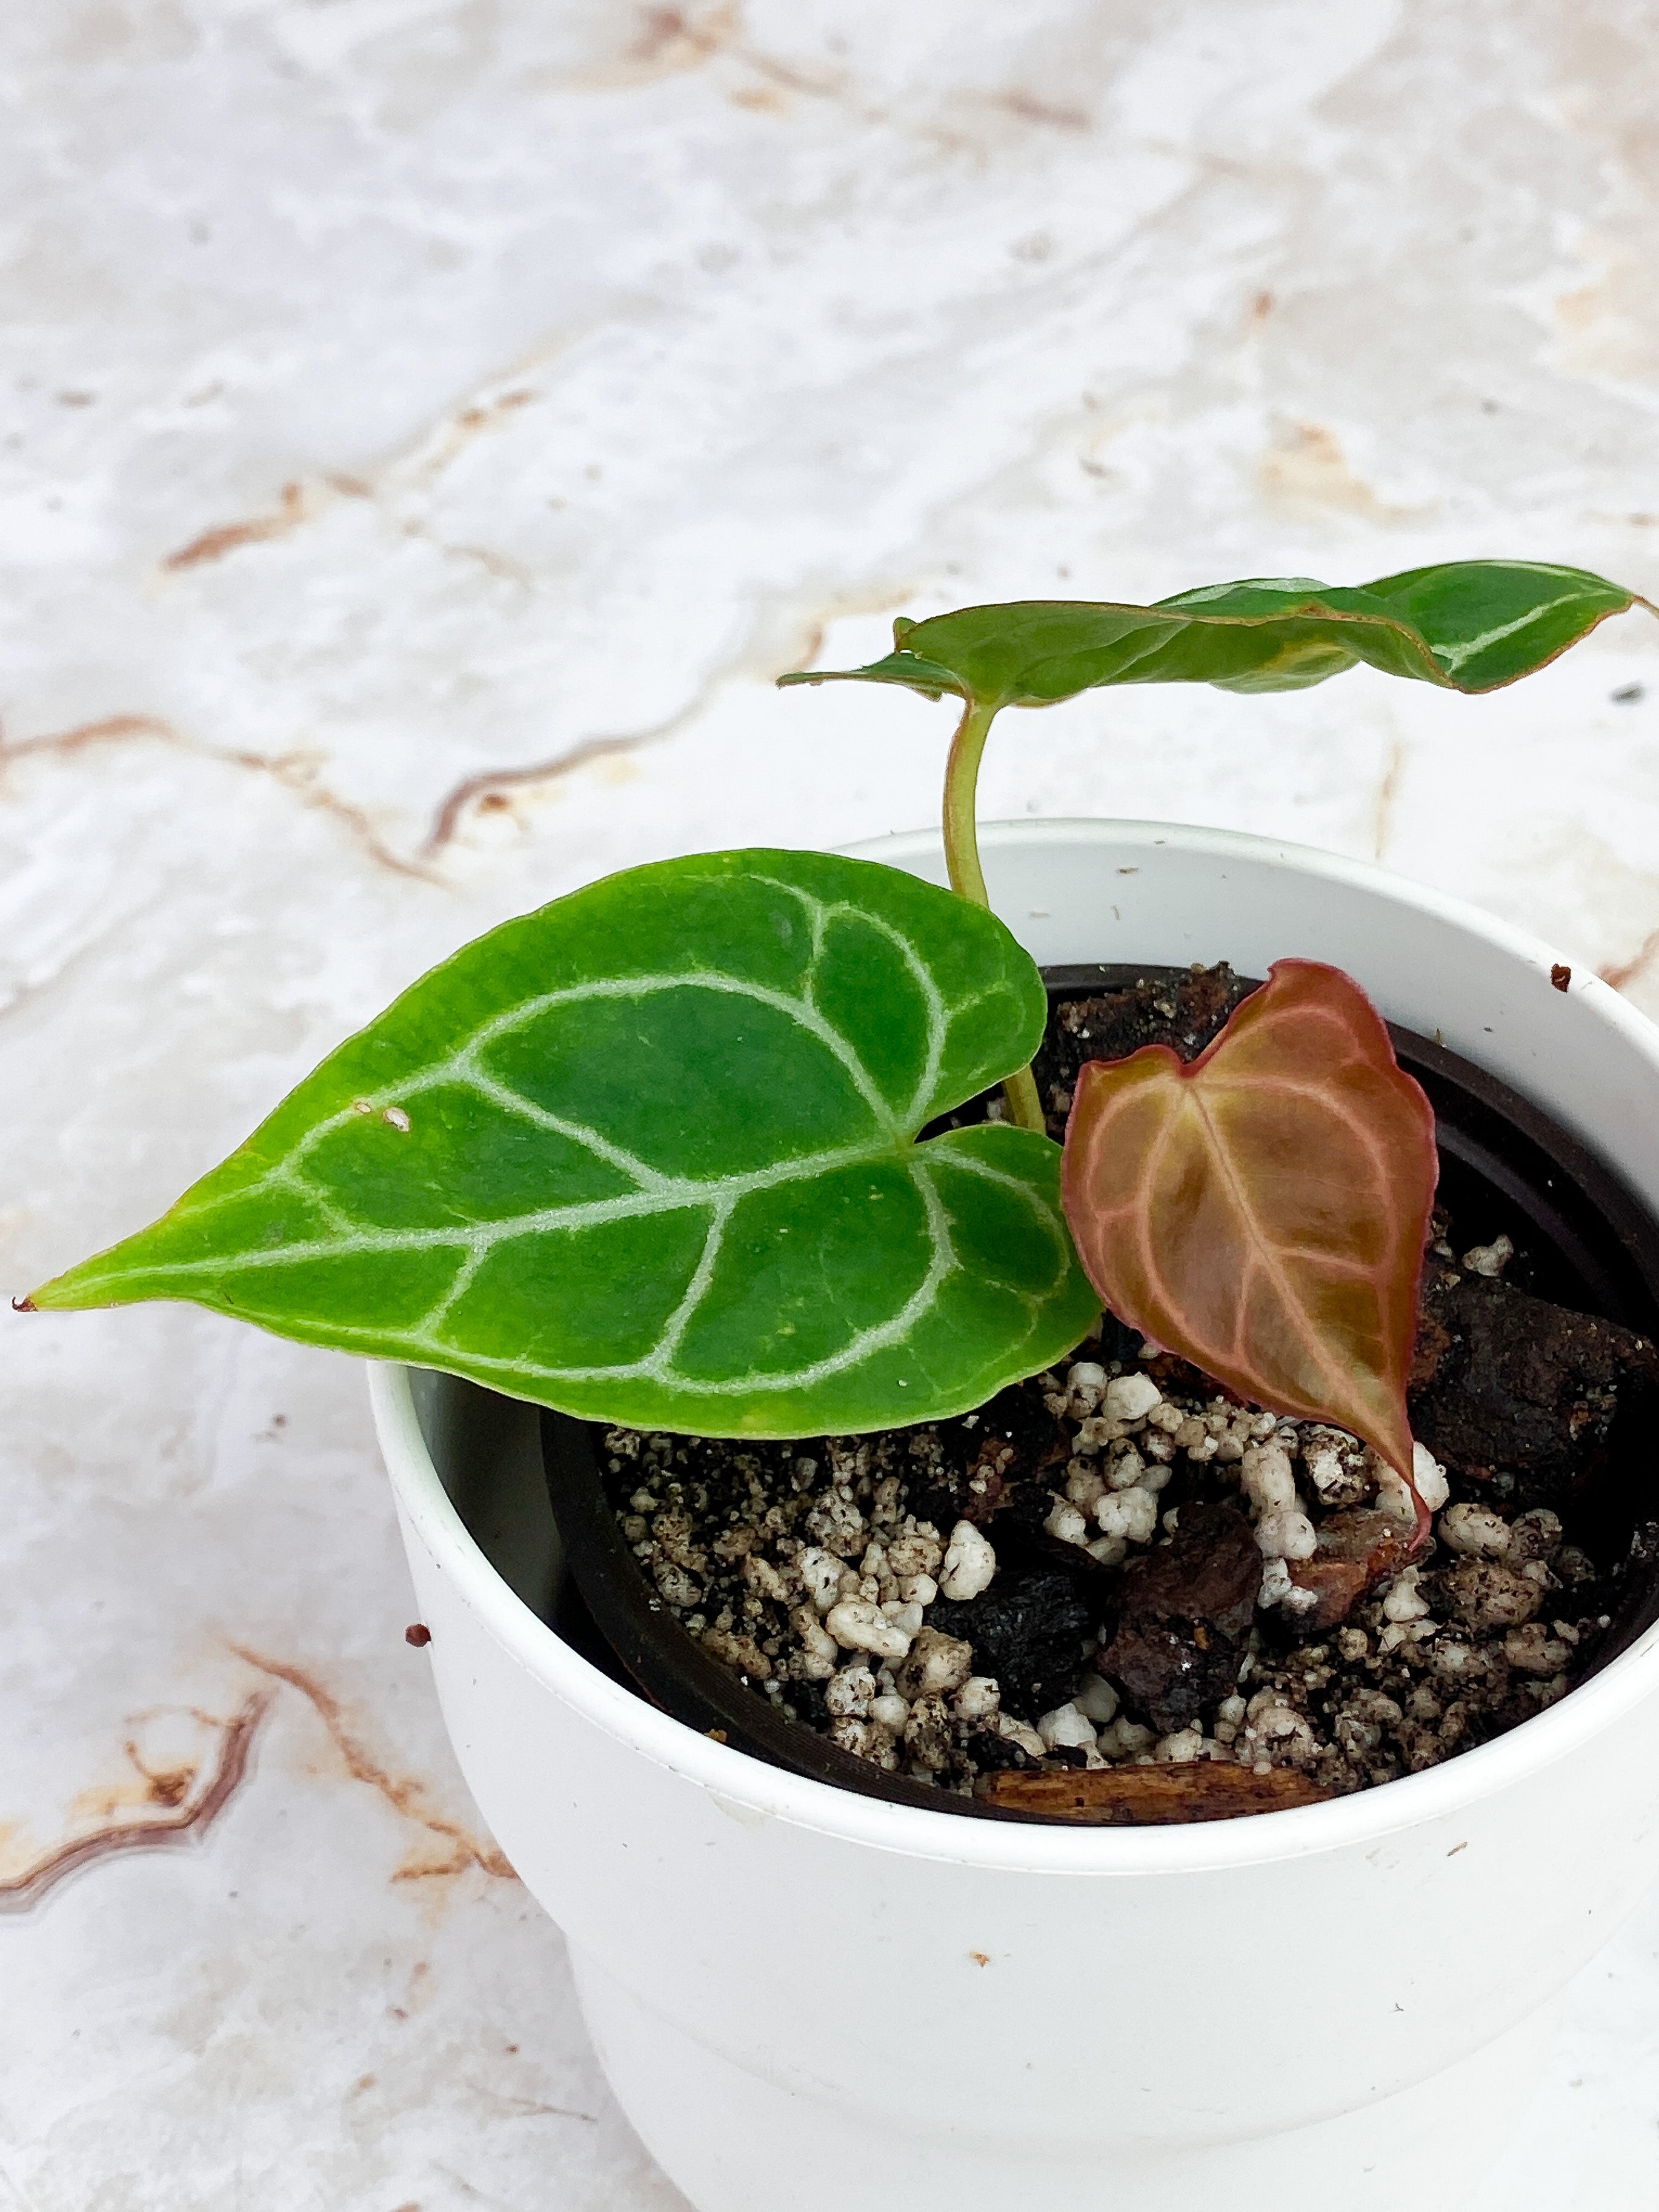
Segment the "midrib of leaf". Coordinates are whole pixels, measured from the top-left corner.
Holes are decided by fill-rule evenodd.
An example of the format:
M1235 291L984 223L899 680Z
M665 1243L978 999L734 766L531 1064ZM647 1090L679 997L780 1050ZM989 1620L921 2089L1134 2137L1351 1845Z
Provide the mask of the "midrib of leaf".
M360 1093L350 1104L315 1122L284 1157L252 1181L203 1196L189 1209L191 1218L287 1182L322 1205L333 1206L327 1192L303 1175L303 1161L325 1139L393 1106L406 1107L433 1090L455 1086L470 1089L502 1109L580 1145L638 1184L638 1198L593 1201L514 1219L561 1218L572 1225L603 1221L659 1201L696 1199L732 1186L735 1177L707 1182L667 1175L586 1125L552 1113L478 1064L488 1047L557 1006L594 1000L648 996L658 990L699 988L748 997L795 1020L833 1052L846 1069L884 1137L896 1141L908 1133L845 1038L809 1002L720 971L695 969L683 974L617 979L544 994L481 1027L463 1047L410 1078ZM756 1170L752 1188L865 1155L872 1147L860 1144L775 1169ZM407 1232L428 1243L447 1241L451 1231ZM938 1026L944 1028L943 1001L934 986ZM935 1074L941 1045L933 1045L927 1074ZM958 1012L969 1011L977 1000L964 1001ZM251 1255L236 1264L254 1264L258 1256Z
M1318 1331L1310 1327L1305 1305L1283 1265L1285 1255L1264 1234L1223 1134L1198 1084L1192 1084L1188 1103L1197 1112L1236 1212L1244 1224L1254 1262L1267 1274L1278 1291L1282 1308L1293 1316L1304 1349L1311 1351L1316 1366L1325 1375L1340 1401L1346 1376L1344 1367L1329 1352ZM1239 1310L1242 1316L1243 1301L1241 1297Z
M437 1304L408 1330L388 1330L382 1325L331 1324L331 1335L397 1341L410 1355L441 1361L464 1356L468 1366L504 1376L546 1376L570 1382L643 1381L686 1387L705 1395L733 1395L764 1390L780 1393L812 1386L904 1340L933 1303L945 1280L960 1266L950 1232L950 1215L933 1179L936 1167L975 1176L1015 1193L1055 1235L1055 1283L1065 1272L1065 1255L1054 1218L1027 1185L969 1155L951 1151L937 1161L908 1142L844 1148L811 1157L785 1168L677 1187L673 1201L646 1194L561 1211L547 1210L488 1224L420 1231L370 1231L251 1254L229 1262L184 1261L123 1271L123 1279L225 1273L356 1253L451 1248L467 1255L460 1272ZM794 1370L757 1371L718 1380L691 1377L673 1367L673 1357L711 1282L724 1231L742 1197L752 1191L908 1152L907 1172L925 1208L932 1249L925 1278L896 1314L856 1334L837 1352ZM700 1202L711 1207L709 1231L697 1267L653 1351L635 1362L566 1366L457 1350L436 1334L495 1246L519 1237L660 1210L689 1210ZM1010 1285L1003 1285L1036 1322L1041 1302Z
M495 1245L528 1234L586 1228L658 1212L688 1211L729 1199L732 1206L752 1193L903 1152L908 1140L878 1141L831 1149L767 1168L711 1178L663 1178L651 1189L570 1205L540 1208L479 1222L420 1229L378 1229L356 1224L337 1237L313 1238L241 1253L223 1261L185 1259L124 1266L117 1272L122 1280L283 1266L301 1260L365 1252L413 1251L453 1247L484 1255ZM298 1170L280 1176L282 1184L315 1199L319 1188Z
M1458 669L1486 648L1524 630L1562 606L1570 604L1577 595L1570 591L1477 636L1452 646L1431 647L1435 657L1454 678Z
M489 1047L559 1006L584 1001L647 995L660 989L704 988L751 999L794 1020L829 1049L846 1070L884 1135L908 1140L932 1107L951 1014L969 1013L989 994L977 993L949 1008L931 971L908 938L883 919L842 903L823 902L776 878L757 878L799 899L812 917L813 941L802 999L717 969L611 979L544 994L482 1024L459 1049L408 1079L364 1092L335 1114L313 1125L301 1142L262 1176L220 1193L205 1195L190 1209L192 1215L250 1197L293 1178L301 1163L323 1140L364 1116L416 1100L425 1092L450 1085L469 1087L503 1109L586 1147L605 1164L632 1177L644 1192L692 1191L704 1188L662 1173L588 1126L554 1115L479 1065ZM896 1113L845 1035L825 1020L811 999L812 988L830 921L846 916L876 929L897 948L925 1000L929 1034L923 1068L907 1108ZM332 1206L325 1191L307 1180L301 1187L319 1205Z
M1314 1352L1316 1363L1334 1385L1340 1385L1344 1370L1328 1356L1317 1336L1305 1328L1305 1309L1284 1270L1283 1261L1303 1255L1300 1248L1273 1245L1264 1237L1224 1139L1195 1080L1183 1081L1181 1105L1196 1114L1206 1133L1206 1143L1235 1212L1243 1225L1251 1265L1261 1267L1277 1285L1282 1306L1302 1322L1297 1331ZM1129 1216L1148 1279L1166 1305L1176 1304L1158 1264L1156 1248L1147 1233L1149 1215L1128 1199L1109 1211L1109 1218ZM1166 1115L1146 1162L1145 1188L1155 1190L1165 1154L1176 1138L1180 1115ZM1098 1146L1105 1139L1116 1115L1127 1109L1121 1100L1097 1124L1091 1146ZM1237 1340L1231 1344L1213 1343L1206 1347L1210 1355L1225 1364L1237 1358ZM1276 1088L1270 1079L1228 1079L1228 1089ZM1343 1273L1365 1274L1364 1265L1345 1266L1316 1251L1308 1255Z
M724 1230L737 1201L716 1208L702 1255L683 1298L652 1352L633 1363L561 1367L467 1353L468 1364L503 1375L548 1375L568 1382L647 1381L690 1388L704 1395L736 1395L763 1390L781 1393L810 1387L846 1371L872 1354L903 1341L932 1305L945 1279L960 1267L950 1231L950 1215L933 1182L936 1163L927 1158L927 1147L918 1147L908 1171L927 1212L932 1249L925 1279L896 1315L859 1333L840 1351L794 1370L759 1371L715 1381L690 1377L673 1367L672 1358L712 1278ZM1054 1220L1028 1186L966 1155L951 1153L947 1162L951 1171L973 1174L1016 1193L1048 1227ZM431 1335L435 1308L407 1339L411 1348L440 1358L453 1357L453 1349ZM1036 1325L1041 1302L1006 1285ZM1064 1249L1056 1234L1056 1284L1065 1271ZM854 1156L861 1159L883 1156L873 1149Z

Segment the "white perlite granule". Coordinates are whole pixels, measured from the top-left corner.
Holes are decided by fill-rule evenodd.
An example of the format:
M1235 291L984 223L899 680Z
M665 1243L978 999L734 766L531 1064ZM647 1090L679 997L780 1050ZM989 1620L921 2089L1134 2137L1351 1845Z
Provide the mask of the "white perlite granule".
M996 1554L990 1542L973 1523L959 1519L951 1533L939 1582L940 1592L948 1600L961 1601L977 1596L989 1586L996 1572Z
M913 1636L899 1625L889 1620L878 1604L862 1600L842 1600L832 1607L823 1623L830 1634L842 1649L865 1650L888 1660L905 1658L909 1650Z

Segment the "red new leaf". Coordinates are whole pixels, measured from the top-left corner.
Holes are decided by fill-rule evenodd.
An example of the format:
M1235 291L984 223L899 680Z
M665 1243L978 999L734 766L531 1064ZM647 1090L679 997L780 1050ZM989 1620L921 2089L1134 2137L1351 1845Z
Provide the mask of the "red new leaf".
M1168 1046L1148 1046L1120 1062L1092 1062L1080 1072L1067 1128L1063 1178L1064 1207L1087 1273L1110 1311L1246 1398L1282 1414L1328 1419L1361 1437L1411 1481L1413 1449L1404 1395L1416 1328L1419 1278L1437 1169L1432 1111L1419 1085L1397 1066L1383 1021L1358 985L1339 969L1304 959L1282 959L1206 1050L1186 1066Z

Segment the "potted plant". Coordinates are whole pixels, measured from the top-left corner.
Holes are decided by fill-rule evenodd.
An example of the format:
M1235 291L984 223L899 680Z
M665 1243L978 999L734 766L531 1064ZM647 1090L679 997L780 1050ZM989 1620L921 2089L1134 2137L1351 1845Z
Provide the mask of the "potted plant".
M828 1787L690 1729L597 1671L537 1620L486 1563L451 1503L471 1412L456 1377L634 1430L755 1438L845 1436L961 1419L1034 1373L1103 1399L1109 1361L1073 1359L1100 1301L1246 1399L1372 1445L1369 1484L1396 1515L1391 1593L1424 1556L1442 1474L1413 1451L1403 1403L1433 1170L1425 1108L1350 973L1404 1026L1477 1057L1613 1168L1641 1200L1624 1242L1632 1267L1659 1188L1652 1033L1601 986L1563 983L1541 947L1370 870L1243 839L1145 825L1031 825L990 842L1001 902L1028 949L988 914L971 805L979 752L995 711L1124 680L1200 680L1264 690L1321 680L1358 661L1466 690L1492 689L1547 659L1633 596L1574 570L1498 562L1425 571L1346 592L1299 581L1218 587L1152 608L1019 605L898 625L895 654L860 676L962 696L943 848L957 901L919 882L942 857L921 842L885 848L896 869L804 854L717 855L631 872L498 931L444 964L335 1055L160 1224L36 1292L39 1308L185 1295L295 1335L417 1364L375 1370L376 1403L445 1711L474 1793L514 1865L567 1929L600 2055L647 2142L704 2212L800 2203L988 2206L1038 2194L1060 2206L1322 2203L1337 2182L1358 2205L1451 2203L1500 2140L1462 2124L1522 2096L1553 1996L1639 1891L1653 1808L1659 1658L1649 1637L1508 1735L1382 1787L1239 1820L1116 1830L977 1819ZM1072 1107L1065 1179L1027 1068L1047 1012L1030 953L1061 961L1288 963L1185 1070L1163 1048L1088 1073ZM1264 1433L1255 1439L1255 1528L1280 1612L1310 1553ZM1267 1255L1277 1255L1267 1307L1224 1343L1213 1291ZM879 1576L854 1625L896 1647L919 1592L883 1599ZM913 1140L997 1079L1009 1086L1006 1117ZM1037 1739L1086 1796L1091 1746ZM1105 1540L1178 1551L1177 1520ZM1423 1620L1409 1589L1390 1626Z

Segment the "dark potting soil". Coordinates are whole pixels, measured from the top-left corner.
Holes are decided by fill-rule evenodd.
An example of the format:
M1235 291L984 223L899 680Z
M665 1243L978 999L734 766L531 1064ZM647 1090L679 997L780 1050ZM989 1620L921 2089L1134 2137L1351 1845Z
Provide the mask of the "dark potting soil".
M1460 1255L1438 1215L1425 1269L1411 1403L1420 1489L1435 1511L1434 1541L1410 1561L1413 1510L1403 1484L1355 1438L1332 1426L1255 1413L1182 1362L1143 1346L1109 1317L1065 1367L1008 1389L975 1414L866 1437L759 1444L610 1430L601 1464L623 1536L667 1607L705 1650L785 1714L890 1771L1043 1811L1068 1772L1108 1818L1109 1771L1191 1767L1156 1789L1214 1799L1219 1811L1367 1787L1431 1765L1513 1727L1560 1698L1591 1667L1633 1571L1650 1572L1659 1529L1608 1511L1598 1480L1620 1436L1659 1413L1659 1354L1629 1330L1550 1304L1503 1279L1526 1266L1504 1237ZM1060 1005L1036 1065L1040 1091L1059 1137L1079 1067L1158 1041L1190 1059L1215 1036L1247 988L1224 966Z

